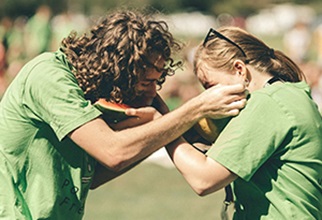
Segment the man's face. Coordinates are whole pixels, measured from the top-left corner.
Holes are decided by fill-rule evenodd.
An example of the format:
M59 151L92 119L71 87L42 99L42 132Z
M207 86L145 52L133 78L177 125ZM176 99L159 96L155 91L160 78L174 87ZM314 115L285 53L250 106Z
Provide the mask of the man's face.
M147 68L146 73L145 75L144 73L144 78L140 79L139 80L135 87L135 90L137 97L135 100L141 104L137 104L141 106L147 105L151 105L153 100L156 96L158 87L157 82L160 78L162 76L162 72L159 72L156 68L152 67L151 68ZM160 59L156 64L157 68L161 70L163 69L165 63L164 59Z

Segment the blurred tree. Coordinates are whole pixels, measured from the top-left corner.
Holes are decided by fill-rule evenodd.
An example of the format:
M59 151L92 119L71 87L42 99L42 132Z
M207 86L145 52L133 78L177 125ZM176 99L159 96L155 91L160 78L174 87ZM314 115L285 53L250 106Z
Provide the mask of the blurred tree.
M99 15L116 8L133 8L153 10L157 10L163 13L169 13L181 11L200 11L204 13L217 15L223 13L228 13L236 15L246 16L257 11L270 4L287 3L292 3L312 5L316 9L318 13L322 13L322 0L260 0L262 1L254 0L197 0L199 1L191 0L162 0L164 1L156 0L0 0L0 18L5 16L16 17L22 15L30 17L35 11L40 4L46 4L51 7L54 15L67 10L77 11L87 15L92 14Z
M167 14L173 12L175 12L181 10L181 8L180 1L176 0L177 1L169 0L162 0L164 1L156 0L150 0L150 3L153 8L163 13Z
M33 15L38 7L43 4L48 5L49 5L53 12L55 14L59 13L67 8L67 2L64 0L0 0L0 18L7 16L13 18L15 18L21 16L27 16L29 17Z
M201 0L197 1L193 0L179 0L181 8L189 9L195 11L201 11L205 12L209 11L209 7L210 9L213 3L218 1Z
M216 0L211 6L208 10L211 10L211 13L217 15L223 13L228 13L234 15L241 16L245 16L253 13L261 7L260 7L262 3L257 2L254 4L250 2L254 0L250 0L244 1L228 0Z

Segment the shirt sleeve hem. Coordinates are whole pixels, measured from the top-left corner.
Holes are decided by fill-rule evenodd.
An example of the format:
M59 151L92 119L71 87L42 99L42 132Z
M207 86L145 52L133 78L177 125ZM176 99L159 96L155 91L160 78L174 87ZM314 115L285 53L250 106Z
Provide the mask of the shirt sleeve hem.
M75 119L69 123L65 126L60 128L57 132L57 136L59 140L60 141L66 137L69 133L82 125L96 118L102 114L99 110L95 111L89 112Z
M252 175L253 174L249 174L246 170L242 169L242 167L241 165L234 162L229 158L217 155L218 156L211 155L207 155L211 158L222 165L223 166L239 177L246 181L248 181L251 179Z

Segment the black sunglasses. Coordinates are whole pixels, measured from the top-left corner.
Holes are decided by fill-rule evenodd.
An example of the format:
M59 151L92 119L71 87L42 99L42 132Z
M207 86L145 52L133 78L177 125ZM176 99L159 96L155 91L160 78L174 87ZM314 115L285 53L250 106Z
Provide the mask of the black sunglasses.
M216 38L214 37L219 37L221 39L225 40L235 46L241 51L244 56L245 57L247 58L246 54L242 48L237 44L233 41L223 35L214 29L212 28L211 27L203 42L203 46L205 47L206 43L210 40ZM246 61L248 62L247 59Z

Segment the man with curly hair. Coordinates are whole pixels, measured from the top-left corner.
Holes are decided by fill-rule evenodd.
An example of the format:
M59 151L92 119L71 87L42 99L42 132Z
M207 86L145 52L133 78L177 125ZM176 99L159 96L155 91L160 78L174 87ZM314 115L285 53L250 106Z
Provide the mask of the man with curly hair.
M235 115L245 106L244 86L217 86L207 90L170 113L156 90L165 81L165 77L172 74L181 64L172 58L174 52L180 49L178 42L174 40L165 22L155 20L149 16L129 11L122 11L108 15L91 29L90 33L78 37L74 33L63 40L61 48L56 52L44 53L27 63L8 88L0 105L0 218L13 219L82 219L86 197L90 188L95 188L120 175L166 144L176 139L203 117L216 118ZM93 104L100 98L117 103L122 103L135 107L126 110L126 114L132 117L117 124L108 124L101 118L102 114Z

